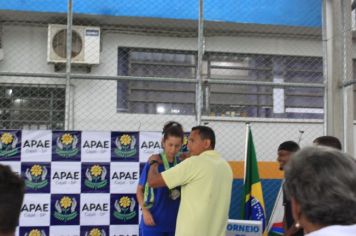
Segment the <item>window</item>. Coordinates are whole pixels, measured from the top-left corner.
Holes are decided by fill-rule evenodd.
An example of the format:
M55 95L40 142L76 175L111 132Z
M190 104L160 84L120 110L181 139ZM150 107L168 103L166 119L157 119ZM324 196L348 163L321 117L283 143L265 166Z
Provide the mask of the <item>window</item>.
M1 129L49 129L56 130L64 128L65 92L65 89L61 87L40 86L36 87L32 85L0 85L0 125Z
M150 82L140 81L120 82L118 84L117 110L120 112L156 114L179 114L190 115L194 114L195 105L195 84L191 83L165 82L154 81ZM125 75L143 77L172 78L195 78L195 53L189 52L171 51L119 48L119 64L118 75Z
M265 85L249 84L244 85L228 83L203 83L204 103L202 114L212 116L253 117L280 118L323 118L323 88L299 87L274 87ZM206 52L203 61L203 77L216 80L260 82L318 84L322 84L323 80L322 71L322 59L311 57L281 56L211 52ZM118 82L117 112L161 114L185 114L192 115L195 111L195 84L172 82L158 82L153 80L148 82L136 81ZM195 52L185 51L157 50L148 49L119 48L118 74L124 76L130 76L164 78L195 78L196 56Z
M229 84L210 84L206 90L207 101L204 107L206 115L215 116L246 117L270 117L272 105L272 94L273 88L269 86L245 85ZM240 54L208 53L206 58L208 65L208 77L215 79L224 79L237 81L262 82L271 82L273 68L271 62L270 56Z
M211 84L205 90L210 94L206 94L207 101L204 107L206 115L219 116L256 117L279 118L300 118L319 119L323 118L323 100L324 92L323 88L299 87L276 87L260 85ZM208 73L208 77L216 79L228 79L255 82L293 83L312 84L323 84L322 67L322 59L313 57L280 56L268 55L240 54L207 53Z

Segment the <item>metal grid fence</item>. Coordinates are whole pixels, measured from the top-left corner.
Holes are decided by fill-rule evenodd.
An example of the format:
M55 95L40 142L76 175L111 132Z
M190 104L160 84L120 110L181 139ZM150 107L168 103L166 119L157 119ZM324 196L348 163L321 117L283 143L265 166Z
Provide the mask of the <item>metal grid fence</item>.
M309 8L304 9L303 18L297 25L290 23L303 17L291 14L278 23L266 18L264 22L253 21L256 14L263 14L262 10L245 1L230 5L217 1L172 1L164 3L158 1L145 6L147 15L133 15L142 7L135 2L107 3L103 8L103 15L88 13L98 6L91 1L74 0L59 6L63 10L53 14L39 4L34 12L1 10L0 24L1 28L1 45L4 57L0 62L0 125L2 129L103 130L160 131L165 121L174 120L181 122L187 131L198 123L213 127L217 135L217 148L228 161L242 161L244 157L245 133L245 122L251 122L259 162L275 162L276 147L285 140L297 140L302 146L310 145L313 139L323 134L324 114L324 78L323 51L320 1L308 1ZM269 214L275 197L275 190L281 182L271 182L264 185ZM162 16L155 14L155 9L168 9ZM226 20L223 15L237 15L241 18ZM278 169L270 169L264 178L268 178ZM87 14L81 9L89 9ZM122 8L128 10L124 14Z

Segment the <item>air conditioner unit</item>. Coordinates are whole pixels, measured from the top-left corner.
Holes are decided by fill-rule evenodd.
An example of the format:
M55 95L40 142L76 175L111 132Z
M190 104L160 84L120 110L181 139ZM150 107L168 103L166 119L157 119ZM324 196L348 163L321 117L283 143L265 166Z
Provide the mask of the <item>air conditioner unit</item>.
M82 26L72 26L72 64L83 64L92 65L99 64L100 54L100 27ZM66 44L67 25L50 24L48 27L48 40L47 61L51 63L66 63Z

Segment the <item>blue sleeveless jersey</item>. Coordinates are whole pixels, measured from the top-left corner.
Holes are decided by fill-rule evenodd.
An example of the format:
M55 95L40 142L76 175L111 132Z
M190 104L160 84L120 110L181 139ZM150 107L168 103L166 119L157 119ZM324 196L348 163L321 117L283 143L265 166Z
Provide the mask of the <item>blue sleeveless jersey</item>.
M154 201L153 206L149 209L151 213L156 224L156 226L149 226L145 225L143 219L142 215L140 225L140 230L160 232L175 232L176 222L178 210L179 209L180 197L176 200L172 200L169 196L169 189L166 187L154 188ZM147 162L140 176L139 185L145 186L150 166ZM158 165L158 171L161 172L165 171L163 164ZM169 163L170 167L172 167L174 163Z

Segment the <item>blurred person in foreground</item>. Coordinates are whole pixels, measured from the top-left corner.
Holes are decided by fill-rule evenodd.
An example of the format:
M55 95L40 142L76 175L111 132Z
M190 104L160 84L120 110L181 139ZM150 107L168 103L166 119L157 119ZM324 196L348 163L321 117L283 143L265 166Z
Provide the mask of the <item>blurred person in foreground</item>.
M304 149L294 155L285 168L285 187L287 195L292 204L292 212L296 227L302 227L306 236L356 236L356 164L352 157L333 148L325 147L309 147Z
M290 236L303 236L303 230L298 228L294 227L294 222L292 214L291 203L286 197L284 186L284 183L282 183L283 193L283 202L284 210L283 225L285 234L283 235ZM296 142L292 141L285 141L279 145L277 152L277 161L279 162L280 166L280 170L284 170L285 165L288 163L291 158L293 154L300 150L299 146Z
M321 136L315 139L314 138L313 144L317 145L318 146L325 146L334 148L341 151L342 149L342 145L340 141L337 137L333 136Z
M214 150L215 146L215 136L214 132L211 128L204 126L197 126L192 128L188 141L188 147L191 157L166 171L159 173L158 170L160 159L154 157L150 158L151 167L149 171L148 182L152 188L167 186L170 190L178 186L181 186L181 201L178 214L175 236L224 236L226 233L226 228L230 203L233 176L231 168L227 162Z
M9 166L5 166L0 164L0 236L14 236L16 228L18 225L20 211L22 204L24 196L24 183L22 179L15 173L11 170Z

